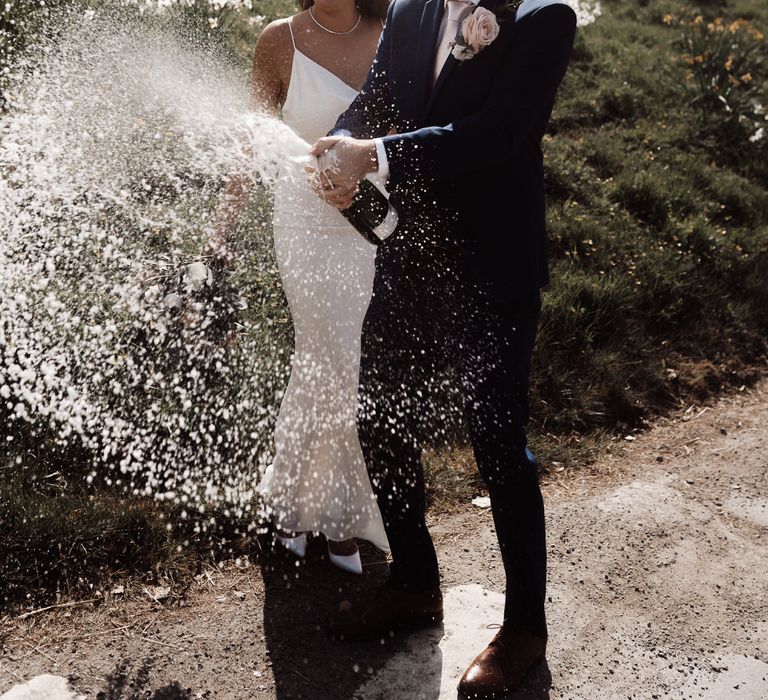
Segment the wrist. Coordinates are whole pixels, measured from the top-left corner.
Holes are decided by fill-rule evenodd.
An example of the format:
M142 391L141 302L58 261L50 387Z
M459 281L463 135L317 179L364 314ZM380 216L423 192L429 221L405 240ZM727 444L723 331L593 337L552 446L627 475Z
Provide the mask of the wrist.
M375 140L367 140L363 142L365 150L366 160L365 159L366 166L366 170L365 174L374 174L378 172L379 166L378 154L376 146Z

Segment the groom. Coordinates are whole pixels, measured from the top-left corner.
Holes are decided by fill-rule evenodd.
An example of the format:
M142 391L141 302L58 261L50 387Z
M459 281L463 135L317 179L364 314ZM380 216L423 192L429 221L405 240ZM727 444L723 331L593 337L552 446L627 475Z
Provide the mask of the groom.
M425 523L425 487L420 450L430 430L434 438L436 416L426 414L434 391L441 386L446 369L455 372L478 467L488 488L506 577L506 603L502 629L464 674L458 690L470 698L501 698L521 681L527 670L544 659L547 634L544 609L546 565L544 514L536 464L526 446L527 398L531 360L540 308L540 290L547 282L543 170L540 143L571 54L576 22L574 11L558 0L480 0L395 0L391 5L375 61L364 88L331 134L312 147L317 156L333 147L339 164L325 185L324 198L342 210L349 205L363 176L376 172L387 177L392 203L400 214L400 225L378 248L373 298L363 328L359 424L360 439L392 551L390 579L376 597L360 610L342 607L333 625L337 635L352 639L387 637L394 631L442 621L442 598L435 550Z

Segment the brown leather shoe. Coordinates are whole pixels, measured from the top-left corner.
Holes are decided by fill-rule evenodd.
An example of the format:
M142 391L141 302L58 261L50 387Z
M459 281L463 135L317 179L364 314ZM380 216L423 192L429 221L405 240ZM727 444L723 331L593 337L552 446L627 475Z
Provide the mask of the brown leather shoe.
M341 603L334 619L329 626L329 632L334 638L355 641L387 638L400 630L414 630L440 623L443 619L443 599L441 591L437 588L424 592L410 592L397 589L388 581L379 590L373 601L356 611L348 600Z
M465 698L472 700L501 700L506 697L519 686L528 671L544 660L546 648L546 639L518 631L506 630L503 626L486 649L477 656L463 676L458 687L459 693Z

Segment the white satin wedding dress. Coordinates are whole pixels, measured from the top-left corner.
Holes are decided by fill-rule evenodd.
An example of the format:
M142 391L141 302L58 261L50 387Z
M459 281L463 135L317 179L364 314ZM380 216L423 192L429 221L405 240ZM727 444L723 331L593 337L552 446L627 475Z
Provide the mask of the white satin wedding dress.
M388 550L387 538L367 473L357 433L356 419L362 323L371 298L374 270L375 247L366 241L338 211L317 198L304 178L285 175L276 183L274 207L274 243L279 270L295 328L295 346L290 379L280 409L275 432L275 457L259 486L276 526L284 531L321 532L334 541L358 537ZM283 121L310 144L327 134L358 92L297 49L295 41L289 88L283 108Z

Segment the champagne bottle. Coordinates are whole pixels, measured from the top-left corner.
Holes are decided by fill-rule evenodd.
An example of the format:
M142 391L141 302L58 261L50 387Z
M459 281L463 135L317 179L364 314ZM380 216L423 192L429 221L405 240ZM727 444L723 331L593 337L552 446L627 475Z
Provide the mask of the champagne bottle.
M340 212L364 238L374 245L378 245L394 231L398 223L398 216L397 212L385 196L374 183L367 179L363 179L360 184L358 193L350 206Z
M370 179L366 178L359 183L359 190L349 208L339 211L359 233L368 241L374 245L378 245L394 231L397 226L399 218L396 210L389 202L385 194ZM318 172L332 171L335 158L333 151L319 157L316 162Z

